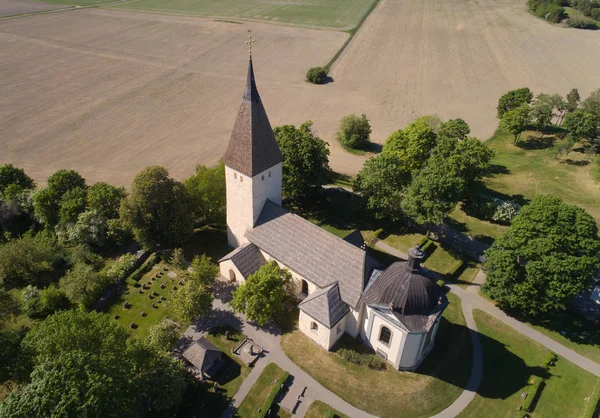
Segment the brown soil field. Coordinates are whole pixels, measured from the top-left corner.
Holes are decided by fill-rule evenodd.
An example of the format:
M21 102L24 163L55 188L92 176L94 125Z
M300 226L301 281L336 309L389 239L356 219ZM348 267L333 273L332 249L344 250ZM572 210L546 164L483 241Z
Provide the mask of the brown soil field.
M372 122L374 142L383 142L388 134L420 115L436 113L445 118L462 117L471 125L474 135L486 140L496 128L495 108L499 96L510 89L528 85L534 92L565 93L576 86L584 97L600 85L600 31L585 31L555 27L527 13L524 1L382 0L332 69L333 84L314 86L303 81L307 67L325 64L348 37L344 33L287 27L251 22L234 24L196 18L90 9L0 21L0 163L10 162L23 167L40 182L58 168L75 168L91 181L102 180L127 185L138 170L152 164L165 165L175 177L182 179L191 173L196 163L215 164L225 151L244 87L247 57L244 44L247 28L253 28L256 41L254 52L257 83L273 126L313 120L316 133L331 144L331 167L341 172L356 173L366 157L348 154L333 140L339 119L348 113L365 113Z
M0 17L3 17L23 14L44 11L58 9L69 7L64 5L58 5L46 4L35 1L23 0L0 0Z
M254 58L258 84L273 125L289 123L287 116L299 109L306 110L304 73L311 62L326 62L347 39L348 34L254 23L235 24L192 18L91 9L5 20L0 25L0 163L10 162L23 168L38 181L44 182L49 174L60 168L75 168L90 181L104 180L116 184L128 185L135 174L146 166L156 164L166 166L174 176L181 179L191 174L197 163L212 165L218 162L226 147L245 85L248 57L246 46L247 29L252 27L255 39Z

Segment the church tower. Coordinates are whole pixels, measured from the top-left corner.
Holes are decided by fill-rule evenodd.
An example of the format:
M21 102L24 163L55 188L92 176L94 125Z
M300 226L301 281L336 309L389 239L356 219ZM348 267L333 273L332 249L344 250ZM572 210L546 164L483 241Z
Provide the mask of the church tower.
M249 229L253 228L267 199L281 206L282 168L282 154L275 140L274 135L255 83L251 54L250 56L246 87L224 159L226 182L226 191L228 242L231 247L235 248L247 241L244 237L245 232Z

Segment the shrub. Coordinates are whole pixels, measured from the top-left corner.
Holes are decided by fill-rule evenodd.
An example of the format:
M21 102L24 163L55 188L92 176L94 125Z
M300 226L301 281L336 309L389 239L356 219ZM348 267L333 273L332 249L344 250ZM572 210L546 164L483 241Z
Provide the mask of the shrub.
M366 366L374 370L386 370L386 362L379 357L373 354L368 354L360 353L356 351L349 349L343 348L338 351L339 355L345 360L354 364Z
M380 228L375 231L375 237L378 238L383 234L384 230L384 228Z
M324 84L327 80L327 71L325 68L321 67L312 67L307 71L306 78L308 82L315 84Z
M598 27L595 20L585 16L582 15L578 16L571 16L567 22L569 26L573 28L584 29L597 29Z
M135 266L136 260L135 256L132 254L124 254L119 260L108 267L102 271L102 274L107 281L114 283L118 282L120 280Z
M347 147L355 149L359 148L363 148L369 143L371 128L366 115L362 114L360 117L353 114L341 118L340 127L336 135L341 144Z
M457 260L451 267L449 271L447 272L446 276L448 279L452 279L461 268L463 266L464 262L461 260Z
M497 198L483 194L476 194L467 202L466 207L476 217L481 219L495 221L501 223L509 223L518 213L521 206L514 202Z

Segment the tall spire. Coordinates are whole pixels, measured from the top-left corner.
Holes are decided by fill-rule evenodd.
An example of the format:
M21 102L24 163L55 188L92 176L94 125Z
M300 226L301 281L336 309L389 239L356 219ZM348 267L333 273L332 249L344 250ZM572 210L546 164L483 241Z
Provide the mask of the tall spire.
M283 161L282 154L275 140L273 132L258 92L255 81L251 51L253 41L249 34L248 46L250 54L246 86L227 150L223 160L225 165L249 177L253 177Z

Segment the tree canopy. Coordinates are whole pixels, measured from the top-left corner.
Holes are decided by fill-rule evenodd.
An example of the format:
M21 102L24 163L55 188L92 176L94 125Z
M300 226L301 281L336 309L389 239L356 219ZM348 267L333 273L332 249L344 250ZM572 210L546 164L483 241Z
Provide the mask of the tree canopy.
M165 168L157 166L150 166L137 174L133 181L131 194L122 201L120 213L125 227L131 229L137 241L146 248L150 249L155 248L159 245L163 248L170 248L187 240L192 233L193 221L189 195L184 185L169 177L168 172Z
M11 164L7 164L3 165L0 165L0 195L6 195L7 188L12 186L13 190L11 194L10 198L14 197L14 188L18 189L18 191L33 189L35 186L35 182L25 173L23 169L15 167Z
M345 146L350 148L357 149L363 148L369 143L371 131L371 127L367 118L363 113L360 117L351 113L350 115L344 116L340 121L339 129L336 135L339 142Z
M504 114L521 106L530 104L533 98L533 94L529 88L525 87L509 91L500 97L497 108L497 115L498 119L502 119L504 116Z
M271 261L262 266L253 274L248 277L245 283L234 290L231 305L236 312L244 313L251 320L262 326L271 320L278 318L283 312L284 296L288 293L292 277L290 272L285 269L281 269L275 261Z
M518 143L520 136L526 129L531 122L531 108L526 104L504 112L500 123L500 127L510 132L514 137L514 145Z
M441 123L437 117L429 116L423 116L410 123L404 130L399 130L393 133L387 138L383 147L383 153L388 153L393 152L399 159L400 163L404 170L409 172L420 169L425 164L437 142L437 136L436 129ZM448 126L446 131L450 131L450 126Z
M85 180L76 171L70 170L59 170L48 178L47 187L38 191L34 194L33 203L36 215L42 224L51 227L55 227L61 220L61 216L63 221L69 221L85 209L85 196L82 197L82 191L86 189ZM74 189L79 189L68 194L67 193ZM64 203L65 209L60 213ZM80 203L83 198L83 205Z
M108 219L118 218L121 201L126 197L126 193L124 187L116 187L104 182L99 182L94 184L87 189L87 206L88 210L93 210Z
M292 125L277 126L274 130L274 135L283 156L282 175L282 190L284 195L293 199L300 197L314 195L320 191L323 184L327 183L329 170L329 153L328 144L313 133L311 121L306 121L298 128Z
M60 289L64 292L71 302L84 306L89 308L103 288L103 279L99 273L91 266L83 263L76 263L60 280Z
M226 197L225 174L224 164L222 163L214 167L210 168L200 165L196 166L195 173L186 179L184 183L190 198L190 202L194 218L194 223L198 225L224 225L226 221Z
M212 262L208 256L202 255L194 258L191 264L192 271L190 275L190 280L178 292L175 300L177 313L183 318L190 321L209 313L212 308L212 304L214 297L212 293L212 286L219 270L217 266Z
M573 141L579 141L583 139L591 140L595 139L598 134L598 124L596 116L590 113L580 111L576 111L568 114L564 117L563 128L567 130L569 135Z
M518 215L514 218L508 231L494 242L492 246L485 253L487 260L484 265L487 276L484 292L498 302L500 306L519 310L528 315L538 315L563 309L570 300L589 285L600 266L598 228L593 217L580 207L563 203L560 199L547 195L540 195L532 200L530 204L522 208Z

